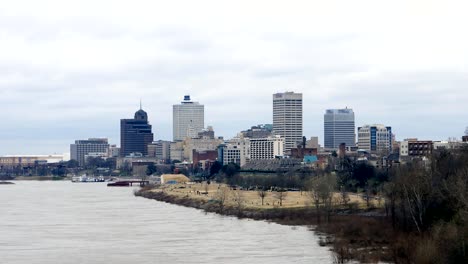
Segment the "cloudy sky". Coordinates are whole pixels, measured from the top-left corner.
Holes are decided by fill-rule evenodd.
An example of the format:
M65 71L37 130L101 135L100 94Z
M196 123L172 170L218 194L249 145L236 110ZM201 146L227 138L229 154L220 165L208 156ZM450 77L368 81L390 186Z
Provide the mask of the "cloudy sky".
M205 105L206 125L214 126L216 133L227 138L255 124L272 122L272 93L286 91L302 92L304 96L304 132L307 137L316 135L323 139L323 114L326 108L352 107L356 115L356 124L379 123L392 126L397 138L415 137L435 140L461 136L468 123L468 21L466 1L342 1L239 1L154 1L83 0L77 1L2 1L0 8L0 154L43 154L68 152L70 142L91 137L108 137L112 143L119 143L119 119L132 117L142 99L157 139L172 139L172 105L181 101L185 93Z

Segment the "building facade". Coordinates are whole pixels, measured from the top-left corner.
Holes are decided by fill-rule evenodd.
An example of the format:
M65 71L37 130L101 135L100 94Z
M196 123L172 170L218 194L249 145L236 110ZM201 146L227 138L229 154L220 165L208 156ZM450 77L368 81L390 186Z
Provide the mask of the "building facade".
M382 125L367 125L358 128L358 146L360 150L365 150L372 153L381 154L389 154L392 150L392 131L391 127Z
M286 92L284 93L279 93L273 94L273 134L284 138L284 150L287 152L302 142L303 130L303 102L301 93Z
M400 152L400 157L407 157L405 156L414 157L420 157L429 156L432 154L434 146L432 141L409 140L405 140L400 143L400 147L399 154Z
M55 155L10 155L0 156L0 168L6 167L27 166L33 166L38 164L51 163L58 163L64 161L65 161L64 155L57 155L53 154Z
M344 108L346 109L329 109L325 111L324 118L324 147L327 149L339 149L340 144L344 143L348 146L355 146L356 137L355 132L355 118L354 113L352 109Z
M266 138L272 136L273 125L271 124L259 124L261 125L253 126L249 129L241 132L244 138Z
M169 160L170 158L170 146L171 142L169 141L158 140L148 145L148 156L151 157L155 157L156 159L163 160Z
M197 137L198 132L202 131L204 127L204 106L196 102L191 101L190 96L186 95L181 103L177 105L173 105L173 141L179 141L183 140L188 137L192 138Z
M153 138L152 127L149 123L147 113L141 109L134 114L134 119L121 119L121 141L120 156L123 157L130 155L132 153L140 153L147 157L148 154L148 148L147 146L153 142Z
M241 133L238 137L234 138L225 142L225 143L220 146L220 151L221 153L218 158L224 164L235 163L241 166L241 167L245 165L250 159L250 138L244 138Z
M250 160L257 160L274 159L279 156L284 156L285 140L279 136L274 136L276 137L272 137L261 139L250 139Z
M70 145L70 159L78 161L80 166L84 166L86 163L86 157L93 153L94 156L109 156L109 144L107 138L90 138L87 140L76 140L75 143Z

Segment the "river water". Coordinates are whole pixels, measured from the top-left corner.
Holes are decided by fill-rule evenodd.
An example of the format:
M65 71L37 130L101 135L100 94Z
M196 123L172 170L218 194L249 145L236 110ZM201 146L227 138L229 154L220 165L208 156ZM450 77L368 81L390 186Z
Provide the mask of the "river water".
M237 219L204 212L200 210L173 205L133 196L133 189L124 187L108 188L105 183L85 183L22 181L12 185L0 185L0 264L29 263L169 263L332 263L331 253L328 248L319 246L317 235L303 227L294 227L259 221Z

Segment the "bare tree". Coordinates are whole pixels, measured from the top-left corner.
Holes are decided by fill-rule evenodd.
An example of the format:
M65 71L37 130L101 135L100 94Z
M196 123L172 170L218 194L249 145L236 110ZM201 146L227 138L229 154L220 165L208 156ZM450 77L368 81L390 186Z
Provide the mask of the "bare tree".
M330 217L333 205L333 195L335 190L336 184L336 177L330 174L325 176L313 178L309 184L309 195L315 205L317 213L318 221L320 221L320 204L323 204L325 210L327 214L327 221L330 221Z
M219 188L216 193L215 198L217 200L218 206L220 212L224 212L223 211L226 205L227 201L229 197L230 191L228 187L222 186L224 187Z
M237 214L240 215L244 206L244 197L242 191L238 190L233 193L235 205L237 210Z
M282 206L283 202L286 198L287 194L287 191L285 189L281 188L275 192L274 197L278 200L279 204L279 206Z
M258 195L261 199L261 204L263 207L264 203L264 200L268 194L267 190L266 190L263 188L262 188L258 190L257 193Z

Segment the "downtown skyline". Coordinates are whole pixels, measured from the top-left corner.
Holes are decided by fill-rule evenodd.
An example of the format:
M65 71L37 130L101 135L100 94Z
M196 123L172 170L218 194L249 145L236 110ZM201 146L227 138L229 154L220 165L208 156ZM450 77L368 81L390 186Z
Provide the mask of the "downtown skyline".
M292 91L303 94L304 136L318 136L323 146L323 113L327 109L348 107L354 109L356 126L379 123L391 126L398 140L410 137L433 140L445 140L449 137L461 137L468 123L467 98L468 38L463 34L464 26L468 22L463 13L464 8L447 5L440 1L424 1L424 5L406 4L396 1L379 7L370 0L359 4L343 3L344 7L337 9L334 3L307 2L282 4L269 1L267 13L261 3L239 2L233 9L214 2L183 3L186 9L178 10L179 3L154 3L147 1L129 7L119 1L109 10L107 5L83 1L82 6L68 6L55 0L39 4L25 0L0 6L0 91L0 111L3 125L0 131L0 154L47 154L68 152L69 144L75 140L93 137L107 137L112 145L119 142L119 120L133 114L137 110L141 97L156 139L172 139L172 105L178 103L183 95L188 94L205 106L205 126L211 125L219 136L230 138L253 125L272 122L271 94ZM372 6L374 14L361 10L362 5Z

